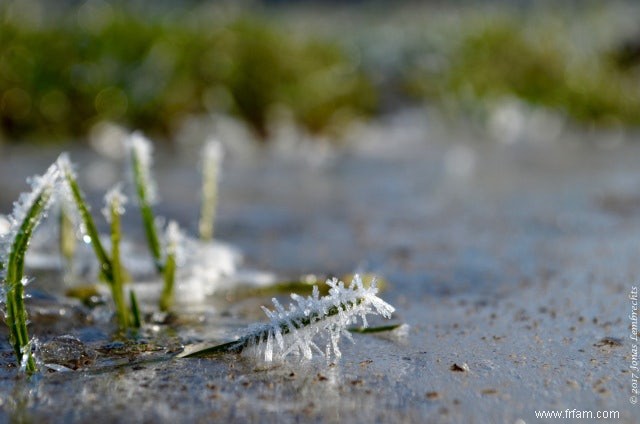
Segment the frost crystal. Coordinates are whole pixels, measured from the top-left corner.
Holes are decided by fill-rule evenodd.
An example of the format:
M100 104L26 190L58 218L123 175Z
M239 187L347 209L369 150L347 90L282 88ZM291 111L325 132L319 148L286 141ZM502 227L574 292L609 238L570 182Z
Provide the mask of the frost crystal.
M128 200L126 196L122 193L121 184L117 184L107 192L104 197L105 206L102 210L103 215L108 222L111 222L111 211L114 210L118 215L122 215L126 212L124 207Z
M318 287L314 287L313 294L307 298L294 294L290 295L295 303L291 303L287 309L273 298L275 310L263 309L271 321L266 324L252 327L249 335L237 341L237 347L245 345L257 355L268 362L291 355L301 355L306 359L311 359L314 351L329 358L341 358L341 353L338 343L342 336L352 340L348 327L357 323L359 317L363 327L367 326L366 314L377 314L389 319L395 309L377 296L378 289L373 281L369 287L364 286L360 277L356 274L348 288L338 279L327 280L330 290L327 296L319 297ZM326 342L324 351L319 348L315 341L316 337Z
M150 203L154 203L157 199L157 190L155 181L151 176L152 159L153 147L151 142L145 137L140 132L136 131L129 136L125 142L127 148L130 152L131 157L134 162L134 168L137 162L138 170L142 183L145 188L146 194L146 200Z

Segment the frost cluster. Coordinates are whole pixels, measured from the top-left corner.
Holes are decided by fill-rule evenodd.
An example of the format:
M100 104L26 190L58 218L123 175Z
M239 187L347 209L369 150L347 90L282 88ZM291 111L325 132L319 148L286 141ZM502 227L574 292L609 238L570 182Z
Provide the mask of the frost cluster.
M182 262L184 254L181 248L184 236L177 222L172 220L171 220L167 226L165 233L165 238L166 254L175 256L178 263Z
M368 327L366 315L374 314L389 318L395 309L377 296L378 290L374 282L368 287L364 286L359 275L355 275L350 285L345 287L344 283L335 279L326 281L330 288L328 296L320 297L317 286L314 287L313 294L307 298L294 294L290 295L294 302L286 308L273 298L275 310L263 309L270 319L269 323L250 328L250 334L239 340L239 344L248 343L249 351L268 362L292 355L300 356L311 360L314 351L328 359L342 357L338 344L342 335L353 341L348 329L360 319L362 327ZM324 351L320 349L316 343L316 339L326 342Z
M203 302L206 296L227 287L229 278L237 273L237 269L242 259L241 254L234 248L228 245L220 243L205 243L198 240L180 235L180 242L176 246L176 259L178 266L176 282L177 286L175 294L177 304L190 304Z
M121 184L117 184L107 192L104 197L105 207L101 210L107 222L111 222L111 216L112 210L119 215L123 215L125 211L124 205L125 206L128 200L126 196L122 193Z
M205 167L210 166L213 168L218 168L224 156L224 153L222 145L217 139L212 139L208 140L203 149L203 160Z

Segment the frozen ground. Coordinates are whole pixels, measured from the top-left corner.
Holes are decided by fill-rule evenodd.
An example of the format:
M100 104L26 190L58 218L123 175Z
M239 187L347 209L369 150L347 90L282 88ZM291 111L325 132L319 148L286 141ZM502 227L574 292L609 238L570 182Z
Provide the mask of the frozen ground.
M8 344L3 340L0 376L0 422L19 418L35 422L420 422L537 422L535 410L620 411L620 422L637 422L638 406L631 404L632 389L631 290L640 285L640 142L618 133L548 132L549 124L519 128L501 141L488 140L485 132L435 128L413 111L359 133L360 142L320 164L304 152L230 156L221 186L218 237L241 248L249 265L290 277L303 273L340 274L360 269L386 277L390 287L380 296L398 308L394 321L411 325L407 337L353 335L356 343L342 342L343 358L337 365L327 365L322 359L269 366L231 355L213 359L185 359L87 368L76 372L46 373L30 382L16 376ZM197 178L188 156L165 155L158 160L162 212L194 231L197 207L194 188ZM271 304L268 298L229 303L223 298L211 298L211 310L183 329L183 340L223 341L243 325L262 318L257 304ZM0 159L0 198L4 212L20 190L25 176L42 171L58 152L33 153L5 148ZM96 191L110 186L109 167L97 169L95 152L72 153L82 173L103 172L108 176L97 180ZM67 331L95 348L109 341L104 333L74 327ZM44 340L53 335L42 331L36 319L30 330Z

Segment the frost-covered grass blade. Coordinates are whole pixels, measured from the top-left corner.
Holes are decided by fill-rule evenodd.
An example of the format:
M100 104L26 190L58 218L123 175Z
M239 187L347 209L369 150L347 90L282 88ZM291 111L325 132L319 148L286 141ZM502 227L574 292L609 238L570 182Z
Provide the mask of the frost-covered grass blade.
M156 184L151 175L152 155L152 143L138 132L134 132L129 137L126 142L130 154L133 179L144 226L148 246L154 261L157 272L162 274L164 283L159 304L161 311L168 311L173 304L175 279L177 265L176 258L182 239L177 223L169 222L164 239L164 247L161 243L153 211L151 206L156 198Z
M62 154L58 159L57 163L59 167L71 197L80 215L83 233L88 237L100 265L100 274L103 280L110 284L113 280L113 269L111 260L100 240L99 234L88 205L87 204L78 183L77 178L67 154Z
M58 218L59 226L59 248L66 268L69 273L73 268L73 260L77 245L76 240L75 227L72 216L72 212L70 208L69 202L64 199L62 199L59 209L59 214Z
M164 311L168 311L173 304L174 298L175 276L176 272L178 251L180 247L182 236L178 225L175 221L171 221L168 225L165 237L166 252L166 256L164 264L164 283L159 304L160 310Z
M293 355L300 355L307 359L311 359L314 351L319 354L324 355L329 359L333 356L339 358L341 354L338 344L342 336L352 340L348 328L360 320L362 328L368 327L366 315L375 314L390 318L395 309L376 295L378 291L374 282L368 287L364 286L360 277L356 274L347 288L344 283L335 279L326 281L330 288L328 295L321 297L316 286L312 295L306 298L293 294L291 296L295 303L291 303L288 308L283 307L277 300L273 299L275 310L263 309L271 322L250 327L246 335L235 341L212 347L186 353L181 357L196 357L209 356L225 352L237 353L249 350L267 362ZM316 339L325 339L325 350L321 350L316 343Z
M112 298L116 308L116 313L120 329L124 331L131 326L129 312L125 303L123 275L120 259L120 250L121 228L120 217L124 212L124 206L126 202L126 197L122 194L118 185L108 192L105 196L105 208L103 212L110 225L112 274L113 278L110 285Z
M105 206L103 213L110 225L111 251L108 254L101 241L95 222L78 183L77 178L67 155L63 154L59 158L57 162L69 194L79 213L83 232L89 239L100 266L100 275L102 279L110 288L113 301L115 305L119 328L125 330L133 325L126 303L123 287L126 273L120 261L120 248L121 230L120 217L124 212L124 205L127 199L122 193L118 185L108 192L105 196Z
M223 156L222 146L219 141L214 139L208 141L204 146L202 154L203 158L202 169L202 194L199 227L200 240L207 241L213 240L218 188L218 179L220 171L220 167Z
M19 364L29 373L36 372L36 364L31 351L31 343L29 339L27 327L27 315L24 300L24 285L27 280L24 276L24 261L29 242L34 231L43 216L45 216L59 179L59 167L53 163L42 177L38 176L31 179L32 192L21 194L19 201L14 204L14 210L10 220L10 229L3 237L3 243L0 262L4 264L2 272L4 282L5 304L5 319L10 331L10 340Z
M133 132L126 141L130 154L133 180L137 196L148 245L158 272L162 273L164 269L160 241L155 223L155 219L151 205L155 201L156 195L156 185L151 176L152 154L152 143L138 132Z

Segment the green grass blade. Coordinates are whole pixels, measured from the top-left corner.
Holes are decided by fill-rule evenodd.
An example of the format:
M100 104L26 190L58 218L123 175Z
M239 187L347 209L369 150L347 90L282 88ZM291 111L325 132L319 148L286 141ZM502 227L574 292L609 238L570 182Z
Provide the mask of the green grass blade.
M201 240L206 241L213 240L218 190L218 180L219 170L223 154L221 144L215 140L209 140L203 149L202 179L201 204L199 227L199 235Z
M73 220L70 215L70 212L67 205L63 202L60 206L59 215L59 248L67 270L71 270L73 267L73 260L76 248L77 245Z
M73 171L66 155L61 155L58 162L65 181L80 215L86 236L89 237L92 247L100 265L100 273L103 280L110 284L113 280L113 267L110 259L100 240L98 231L83 194L78 184L77 179Z
M120 247L121 232L120 215L124 197L120 194L118 186L107 194L107 212L111 225L111 258L113 279L111 286L112 298L115 305L119 328L124 331L130 327L129 316L124 297L124 293L122 273L122 269L120 261Z
M29 339L27 325L27 315L24 300L24 261L29 241L42 213L46 208L51 196L51 191L43 191L38 196L27 213L11 246L8 261L6 279L7 312L6 320L11 332L11 341L19 364L24 364L24 354L27 354L26 373L32 373L36 371L35 363L30 350L24 351L29 345Z
M164 271L164 284L159 304L160 310L165 312L170 310L173 305L174 297L174 293L175 275L176 265L175 254L168 254L166 259Z
M15 206L13 217L17 224L11 233L13 237L7 252L2 253L7 255L4 275L6 314L5 320L10 330L10 340L19 364L24 366L27 373L32 373L36 371L36 364L32 355L27 326L27 314L24 301L24 261L29 242L35 229L48 208L55 188L58 183L59 171L55 164L49 168L44 176L35 178L32 183L33 191Z
M392 331L402 326L402 324L392 324L390 325L381 326L373 327L352 327L347 330L353 333L366 334L372 334Z
M159 304L160 309L165 312L170 310L174 301L174 291L177 262L177 258L178 250L180 247L182 236L178 224L174 221L170 221L167 227L165 238L166 242L165 249L166 253L166 257L164 265L164 284Z
M156 268L159 273L163 272L164 266L159 238L155 223L155 219L151 205L155 185L151 178L150 172L151 152L151 146L150 142L138 133L134 133L130 139L130 147L132 171L137 196L148 246L154 261Z
M130 289L129 293L130 303L132 318L132 324L134 328L139 328L142 326L142 322L141 315L138 302L134 291Z

